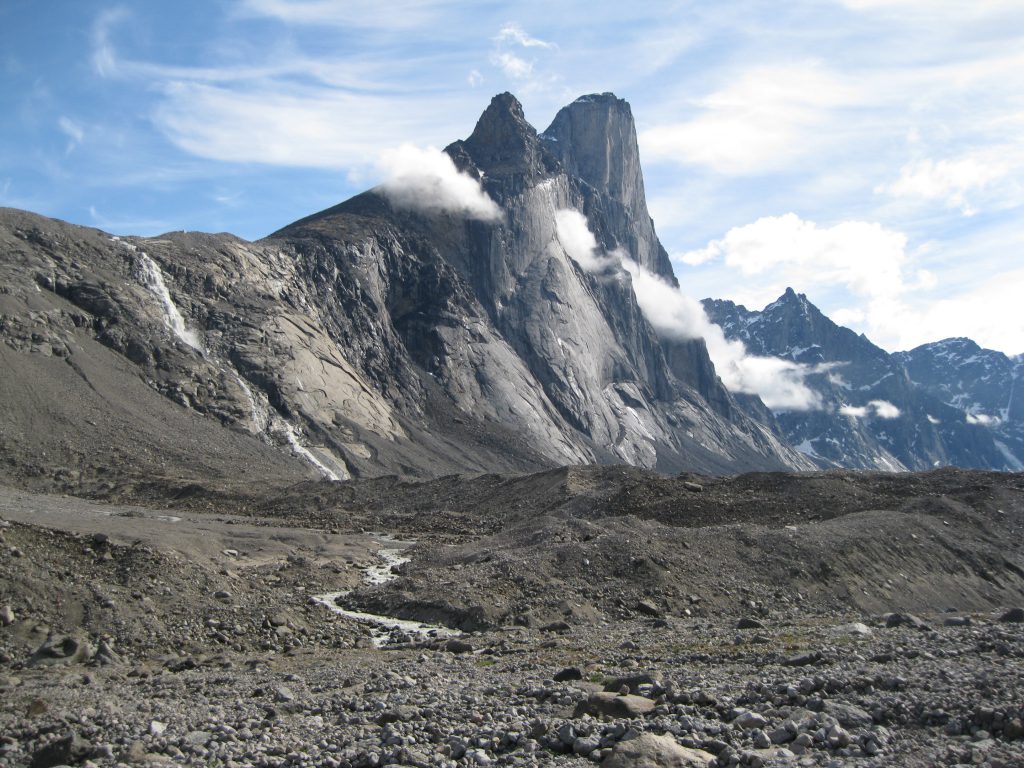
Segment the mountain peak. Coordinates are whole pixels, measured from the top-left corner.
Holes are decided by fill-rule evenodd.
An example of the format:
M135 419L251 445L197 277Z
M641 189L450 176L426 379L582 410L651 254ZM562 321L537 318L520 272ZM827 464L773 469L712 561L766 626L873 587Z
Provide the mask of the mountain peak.
M524 172L535 166L539 155L539 143L535 129L526 121L522 105L513 94L506 92L495 96L482 114L469 138L456 144L466 151L479 169L491 175L500 176Z
M583 182L586 210L601 208L609 219L618 221L622 225L607 232L618 246L625 248L636 261L674 285L676 280L667 254L657 240L652 221L647 208L634 120L629 103L611 93L583 95L558 112L548 129L541 136L546 150L556 157L568 175Z
M549 141L568 172L579 177L599 191L624 204L635 212L647 215L634 120L629 103L610 93L583 95L558 112L552 123L542 136Z
M474 134L483 127L511 122L516 125L526 124L525 115L521 102L510 92L504 92L494 96L489 105L482 114L478 121L477 127Z
M788 309L794 311L807 315L820 313L814 305L809 302L805 294L798 293L791 287L787 287L782 295L764 308L763 313L770 313L776 310L784 310Z
M604 92L599 94L586 94L577 98L573 103L578 104L590 103L603 104L610 106L617 106L624 105L627 110L630 108L627 101L618 98L613 92Z

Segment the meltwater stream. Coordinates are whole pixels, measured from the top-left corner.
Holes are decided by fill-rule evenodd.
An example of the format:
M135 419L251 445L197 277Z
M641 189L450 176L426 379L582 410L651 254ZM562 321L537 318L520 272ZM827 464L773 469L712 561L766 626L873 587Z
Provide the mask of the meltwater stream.
M415 636L450 637L461 635L460 631L438 625L433 625L386 616L347 610L337 605L337 600L347 595L351 591L340 591L313 596L315 600L335 613L346 617L371 628L372 641L375 647L383 647L395 633ZM394 548L386 548L377 551L382 563L368 567L364 573L363 580L368 585L382 585L398 578L391 570L411 560L401 555L404 549Z

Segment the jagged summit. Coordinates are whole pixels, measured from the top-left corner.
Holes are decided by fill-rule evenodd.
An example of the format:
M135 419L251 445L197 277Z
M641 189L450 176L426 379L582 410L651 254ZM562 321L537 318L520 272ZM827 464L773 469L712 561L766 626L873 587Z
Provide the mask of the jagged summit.
M512 174L536 174L543 167L537 132L526 120L521 103L511 93L505 92L495 96L480 117L471 135L463 141L456 142L448 148L449 153L455 155L464 151L480 171L493 176L506 176Z
M658 240L647 206L634 120L629 103L611 93L583 95L558 112L551 124L541 135L544 146L557 158L567 174L583 183L582 191L584 211L589 217L609 222L609 231L602 233L605 239L623 247L641 264L670 283L677 284L668 254Z
M985 351L968 339L950 339L892 355L849 329L836 325L803 295L788 287L781 297L756 313L729 302L705 300L704 305L711 320L721 326L728 337L741 340L755 354L785 358L807 367L804 382L821 397L822 409L778 415L779 423L791 442L812 456L852 467L886 469L925 469L948 465L1015 469L1021 464L1016 455L1024 453L1024 442L1010 424L1008 402L1012 388L1012 364L1005 356ZM969 385L951 386L954 380L969 381ZM967 376L957 377L952 372L959 367Z
M797 315L804 316L811 319L811 322L819 322L825 319L819 309L807 299L806 294L798 293L791 287L787 287L781 296L763 309L764 314Z
M966 337L950 337L941 340L920 345L909 351L907 354L925 350L929 350L934 354L942 352L968 352L973 353L981 350L980 345Z
M549 140L552 151L560 158L568 172L577 176L603 193L627 206L634 214L647 212L634 121L629 103L608 92L598 95L583 96L559 111L542 138Z

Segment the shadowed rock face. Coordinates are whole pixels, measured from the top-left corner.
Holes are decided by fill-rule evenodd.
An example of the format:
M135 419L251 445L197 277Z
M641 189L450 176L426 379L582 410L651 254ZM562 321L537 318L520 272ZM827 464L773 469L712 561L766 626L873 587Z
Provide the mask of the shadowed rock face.
M218 472L245 471L246 444L281 460L290 473L341 477L387 474L427 476L450 472L517 471L565 464L622 462L650 468L727 472L757 468L804 468L812 465L780 440L772 422L750 417L721 385L702 342L665 343L656 336L638 308L628 274L586 272L565 252L556 235L555 212L566 207L583 213L602 248L621 251L668 279L674 279L647 210L629 105L608 94L583 98L561 111L548 131L539 136L509 93L495 97L468 138L446 149L459 168L477 179L502 211L499 221L484 221L395 207L382 190L372 190L251 244L227 235L173 233L156 238L118 238L11 210L0 217L0 234L5 249L3 309L4 387L32 387L36 360L59 341L63 355L48 375L55 394L70 392L85 362L104 372L104 397L117 400L129 381L189 418L173 438L154 435L140 415L154 410L135 394L124 418L154 442L181 443L182 456L198 455L226 429L234 447L216 449L227 465ZM13 477L50 472L36 442L16 438L11 447ZM109 455L96 466L132 468L138 457ZM71 409L64 432L88 434ZM185 475L185 461L168 467L168 474Z

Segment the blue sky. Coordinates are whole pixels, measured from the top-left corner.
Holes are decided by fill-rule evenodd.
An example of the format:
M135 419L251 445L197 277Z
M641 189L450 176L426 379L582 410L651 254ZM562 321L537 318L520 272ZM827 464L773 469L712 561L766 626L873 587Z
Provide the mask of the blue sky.
M230 231L252 240L383 180L382 157L403 143L439 147L468 134L492 95L509 89L521 99L531 123L543 130L560 107L584 93L610 91L630 101L637 123L651 211L684 290L692 296L731 298L758 309L792 285L833 317L892 350L955 334L1012 354L1024 351L1024 216L1024 5L1017 0L822 0L799 2L650 2L637 9L610 2L521 2L254 0L113 3L7 0L0 5L0 203L123 234L153 234L172 229Z

